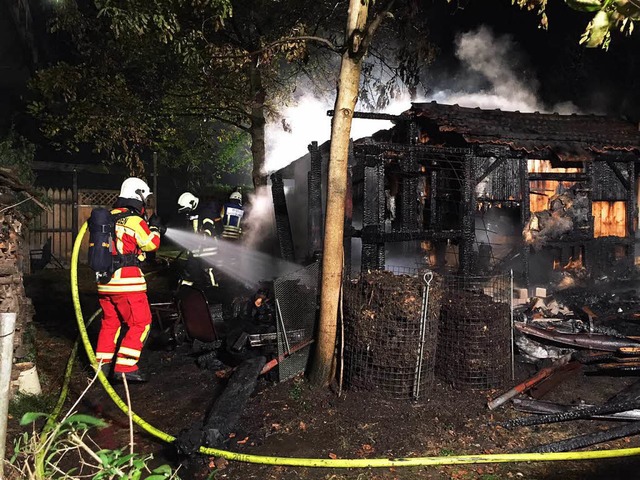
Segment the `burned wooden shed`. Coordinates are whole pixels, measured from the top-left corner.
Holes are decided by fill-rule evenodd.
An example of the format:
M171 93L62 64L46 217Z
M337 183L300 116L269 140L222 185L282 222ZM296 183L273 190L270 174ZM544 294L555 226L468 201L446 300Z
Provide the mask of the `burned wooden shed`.
M398 116L358 113L354 117L393 120L395 127L354 142L350 163L351 189L345 238L347 257L360 255L361 270L382 269L389 260L389 251L400 251L433 268L455 270L465 273L515 268L526 280L569 265L579 265L595 273L616 265L630 268L635 265L635 241L637 225L637 163L640 159L640 135L637 125L621 119L592 115L568 115L512 112L431 103L414 103L411 109ZM317 243L322 223L322 168L326 161L318 145L311 145L309 162L300 167L308 173L307 212L308 238ZM276 178L292 178L293 167L275 173Z

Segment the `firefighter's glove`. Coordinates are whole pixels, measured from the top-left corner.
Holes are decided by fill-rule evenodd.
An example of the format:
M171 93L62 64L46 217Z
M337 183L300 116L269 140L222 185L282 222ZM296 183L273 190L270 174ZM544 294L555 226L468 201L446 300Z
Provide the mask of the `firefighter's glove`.
M154 213L149 219L148 223L150 231L154 231L158 232L162 237L166 232L167 228L163 223L160 217Z

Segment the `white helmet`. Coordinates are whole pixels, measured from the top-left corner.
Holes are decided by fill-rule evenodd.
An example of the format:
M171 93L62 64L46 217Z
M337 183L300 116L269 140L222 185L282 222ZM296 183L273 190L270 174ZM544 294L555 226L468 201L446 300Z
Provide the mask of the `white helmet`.
M139 178L133 177L128 178L122 183L119 197L129 199L139 200L145 203L147 199L152 193L146 182Z
M179 213L195 210L199 202L199 198L189 192L185 192L179 197L178 201Z
M228 198L231 200L237 200L241 202L242 200L242 195L241 193L236 191L236 192L231 193L230 197Z

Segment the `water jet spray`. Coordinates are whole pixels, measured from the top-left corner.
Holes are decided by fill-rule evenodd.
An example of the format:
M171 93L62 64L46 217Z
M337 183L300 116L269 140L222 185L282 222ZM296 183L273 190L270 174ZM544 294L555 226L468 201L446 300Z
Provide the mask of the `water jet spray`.
M168 228L165 236L169 239L188 251L195 253L202 250L217 247L217 255L199 257L203 264L214 268L233 278L247 287L255 288L261 283L300 269L300 265L258 251L235 241L209 237L195 232L172 228Z

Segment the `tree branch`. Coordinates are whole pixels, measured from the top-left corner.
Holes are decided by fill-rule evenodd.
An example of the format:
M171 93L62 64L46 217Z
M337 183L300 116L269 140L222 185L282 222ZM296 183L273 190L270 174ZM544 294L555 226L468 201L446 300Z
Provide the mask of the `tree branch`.
M241 123L231 120L209 112L204 111L202 112L168 112L163 115L168 116L174 115L175 116L190 117L211 118L230 125L235 127L247 133L250 133L250 128L241 124Z
M393 15L390 10L391 10L396 0L389 0L386 6L382 11L377 14L373 20L369 25L364 33L360 48L358 52L360 58L365 55L372 41L372 38L384 19L389 18L393 18Z
M283 38L273 42L257 50L237 55L231 55L211 56L212 59L227 59L248 58L261 53L270 49L277 45L284 43L302 41L312 41L327 45L332 51L339 51L339 48L326 38L314 36L300 36L298 37L293 37Z

